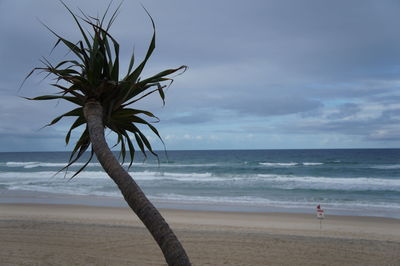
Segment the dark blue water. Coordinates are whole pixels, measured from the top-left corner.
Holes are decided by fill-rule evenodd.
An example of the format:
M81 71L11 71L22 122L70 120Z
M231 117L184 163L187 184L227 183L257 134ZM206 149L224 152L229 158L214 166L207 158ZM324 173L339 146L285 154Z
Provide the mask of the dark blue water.
M333 213L342 213L360 215L372 215L400 217L400 149L345 149L341 150L289 150L169 151L168 158L161 152L159 163L154 157L144 161L138 153L135 163L129 171L150 198L157 202L171 202L177 205L194 206L204 206L217 209L248 210L290 210L311 211L318 203ZM0 153L0 192L25 191L59 194L120 197L115 185L106 175L99 164L94 160L85 171L72 180L68 179L82 164L72 167L65 179L64 174L54 175L68 160L68 153L56 152L55 153Z

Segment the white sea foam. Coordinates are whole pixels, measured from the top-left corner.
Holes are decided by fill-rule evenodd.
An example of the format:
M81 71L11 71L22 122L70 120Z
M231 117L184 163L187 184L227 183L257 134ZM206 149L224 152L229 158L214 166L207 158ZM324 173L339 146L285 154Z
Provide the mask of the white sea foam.
M148 163L144 162L142 163L138 162L134 162L131 166L140 167L148 167L152 168L153 167L157 168L164 167L174 167L178 168L191 167L212 167L223 166L225 165L213 163L199 163L187 164L165 163ZM66 166L67 162L50 163L48 162L37 162L33 161L27 162L17 162L11 161L4 164L8 167L20 167L24 168L49 167L53 167L60 168ZM87 167L101 167L100 163L92 162L87 165ZM72 167L80 167L86 163L81 162L77 162L72 165ZM123 164L127 168L130 164L128 161Z
M81 195L89 195L108 196L112 196L117 197L121 195L118 190L115 186L115 190L111 192L106 192L92 189L94 187L88 188L90 187L84 187L74 186L63 184L57 187L51 186L45 186L38 184L39 185L29 184L19 184L13 184L9 185L8 190L18 190L29 191L49 193L56 194Z
M284 175L270 174L218 175L207 172L203 173L198 173L194 172L188 173L153 171L131 171L130 173L134 179L139 181L166 180L181 182L206 182L210 183L219 182L224 182L227 184L239 186L260 186L272 188L289 189L312 189L356 191L366 190L377 191L381 190L396 191L400 191L400 179L356 177L349 178L329 177L307 176ZM57 171L41 171L39 172L0 172L0 182L9 180L10 181L21 182L26 180L34 182L40 181L44 182L58 180L66 182L77 172L73 171L69 171L66 175L62 172L57 175ZM82 171L74 180L88 179L105 180L109 178L104 171Z
M200 196L186 195L171 193L165 193L155 196L151 196L152 199L159 200L167 200L180 202L205 203L243 203L262 204L270 203L274 202L265 198L250 196L236 196L238 197L232 196Z
M61 168L66 166L67 164L67 162L63 163L58 163L38 162L6 162L5 165L9 167L21 167L27 169L39 167L52 167ZM96 167L101 165L98 163L90 163L89 162L88 167ZM85 163L77 162L72 166L80 167L84 165L85 165Z
M213 175L210 173L172 173L166 172L161 174L164 176L182 177L190 177L201 178L210 177Z
M65 176L65 172L49 171L39 171L37 172L0 172L0 182L6 180L14 180L17 182L21 182L25 180L30 180L33 182L41 181L45 182L46 181L63 180L67 181L77 172L73 171L68 171ZM96 179L100 178L103 179L107 177L107 173L100 171L83 171L75 178L82 178L86 179L87 178Z
M313 199L297 201L287 200L280 200L251 196L200 196L186 195L171 193L166 193L149 197L153 200L164 201L170 201L182 203L207 204L218 204L250 206L286 208L297 208L314 209L316 205L321 203L321 200L313 200ZM343 209L360 211L373 208L378 209L393 209L400 210L400 203L395 203L381 202L357 201L347 202L339 200L335 200L323 199L322 201L324 207L332 209Z
M298 165L298 163L294 162L285 163L273 162L260 162L259 164L264 166L271 167L289 167Z
M162 172L154 172L144 171L142 172L130 172L134 179L139 181L154 180L165 180L183 182L209 182L224 181L228 179L226 178L214 177L211 173L184 173Z
M166 163L160 163L159 165L157 164L146 164L143 166L164 167L211 167L222 166L224 165L213 163L209 163L199 164L201 163L195 164L184 164Z
M29 165L34 165L38 163L36 162L6 162L6 166L11 167L23 167Z
M387 170L396 169L400 169L400 164L389 164L387 165L376 165L369 167L371 168L378 169Z
M300 163L294 162L289 162L285 163L281 162L260 162L259 164L264 166L271 167L291 167L299 165L310 166L315 166L322 165L325 163L319 162L304 162Z
M305 166L315 166L322 165L325 163L317 162L303 162L302 164Z
M181 173L167 172L145 171L138 172L129 172L135 180L173 180L189 182L192 181L196 181L209 182L225 180L230 178L219 178L215 177L210 173ZM3 179L8 179L21 181L24 180L29 180L36 181L40 180L44 181L52 179L61 179L65 176L68 181L77 171L68 171L66 176L64 172L57 173L56 171L41 171L39 172L0 172L0 181ZM108 175L103 171L84 171L74 178L76 179L109 179Z
M49 178L53 176L53 175L57 173L53 171L43 171L39 172L0 172L0 179L11 179L15 180L28 179L32 178L33 181L36 178Z
M364 190L379 190L400 191L400 179L367 178L364 177L352 178L320 177L308 176L275 175L269 174L258 174L257 176L260 178L264 178L265 181L269 181L274 184L283 188L294 189L317 189L340 190L353 190L357 191Z

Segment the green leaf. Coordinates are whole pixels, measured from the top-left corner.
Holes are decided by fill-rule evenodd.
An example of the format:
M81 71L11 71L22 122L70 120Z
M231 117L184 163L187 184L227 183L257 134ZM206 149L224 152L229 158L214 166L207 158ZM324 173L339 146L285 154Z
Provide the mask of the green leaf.
M163 105L165 105L165 95L163 89L165 86L164 87L159 84L157 84L158 91L163 102Z
M124 107L128 106L148 96L153 93L158 91L158 89L154 89L156 90L153 90L149 92L148 92L140 97L133 100L129 102L125 103L122 105L120 106ZM152 84L148 85L141 90L142 91L143 91L153 86L156 86L156 84ZM127 97L126 96L126 100L128 100L133 97L134 97L133 93L131 96ZM136 95L136 91L134 94Z
M157 74L149 78L143 80L139 83L147 84L148 83L161 82L159 81L173 80L171 79L163 79L164 77L172 74L178 71L183 69L183 71L181 74L185 72L187 70L187 66L183 65L178 68L174 69L168 69Z
M158 155L153 151L150 143L146 137L143 133L139 131L138 133L146 147L154 156L158 157Z
M72 125L68 132L67 133L65 140L66 144L68 145L72 131L76 128L86 123L86 119L82 116L81 116L79 117L78 117Z
M118 43L114 43L115 55L115 60L112 68L111 75L111 80L117 81L118 83L119 77L119 47Z
M54 31L47 26L46 24L42 23L45 27L57 37L58 37L58 39L52 50L61 42L69 48L74 54L80 58L82 62L85 62L84 54L83 55L82 52L78 46L77 46L71 42L63 38ZM83 52L84 53L84 50Z
M113 14L109 20L109 22L107 26L106 31L108 31L115 20L121 7L123 2L121 0L121 2L115 10ZM112 2L111 0L110 5ZM105 18L105 15L104 16Z
M126 152L125 143L123 136L121 134L120 138L121 136L121 146L120 144L121 149L120 153L122 156L122 161L121 163L122 165L125 161Z
M147 154L146 154L144 146L142 140L138 134L136 133L134 133L135 139L136 139L136 143L137 143L141 151L145 158L147 158Z
M61 0L60 1L72 16L78 27L81 33L85 40L86 44L89 47L87 48L91 48L91 45L88 38L83 29L76 16L65 3Z
M84 108L80 107L73 110L63 114L64 115L59 116L53 120L48 124L45 126L50 126L55 124L56 123L64 117L69 116L83 116L83 109Z
M92 148L90 156L86 163L69 179L71 180L76 176L82 171L85 169L92 159L94 154L94 152ZM85 150L86 152L86 149Z
M124 79L125 80L135 82L137 81L143 69L154 50L155 48L155 39L156 37L155 24L153 19L147 10L143 7L145 11L149 17L151 21L153 29L153 35L148 49L146 55L144 59L135 70Z
M130 62L128 68L128 74L127 74L128 76L131 71L133 67L135 59L134 52L135 51L132 51L132 55L130 59Z
M78 105L83 105L83 103L78 98L69 96L65 96L51 95L43 95L45 96L40 96L32 98L23 97L26 99L31 100L46 100L63 99L69 101Z
M159 118L157 117L152 113L148 111L137 109L127 108L123 108L125 109L120 109L112 113L112 117L113 119L117 119L127 117L129 117L133 115L142 114L156 119L159 120Z
M128 146L130 154L130 163L128 167L128 169L131 167L134 161L134 157L135 151L134 145L133 145L131 140L130 140L129 136L126 132L126 131L121 132L123 133L123 134L126 138L126 139Z
M58 173L63 171L66 170L65 174L66 176L69 167L78 160L87 149L89 147L90 143L90 139L89 134L87 126L85 130L86 131L84 131L75 145L75 146L72 152L71 153L68 164L57 172Z

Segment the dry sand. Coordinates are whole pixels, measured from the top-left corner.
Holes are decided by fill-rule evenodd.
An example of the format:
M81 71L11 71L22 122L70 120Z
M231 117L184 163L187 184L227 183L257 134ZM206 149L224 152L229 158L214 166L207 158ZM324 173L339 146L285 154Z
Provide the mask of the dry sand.
M194 265L374 265L400 265L400 220L396 219L367 217L329 216L322 222L322 230L319 229L319 222L314 215L306 214L266 213L233 213L169 210L161 210L184 245ZM161 252L145 228L128 208L93 207L70 205L0 204L0 265L165 265Z

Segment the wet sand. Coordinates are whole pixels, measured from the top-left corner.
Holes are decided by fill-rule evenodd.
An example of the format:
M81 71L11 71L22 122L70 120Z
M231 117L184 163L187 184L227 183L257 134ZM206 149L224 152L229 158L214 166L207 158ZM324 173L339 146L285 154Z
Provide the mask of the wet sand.
M350 216L328 216L322 222L321 231L319 221L314 215L286 213L253 213L194 211L163 209L163 214L182 242L194 265L400 265L400 220L387 218ZM128 208L106 207L94 207L75 205L17 204L0 204L0 265L165 265L161 251L139 220Z

